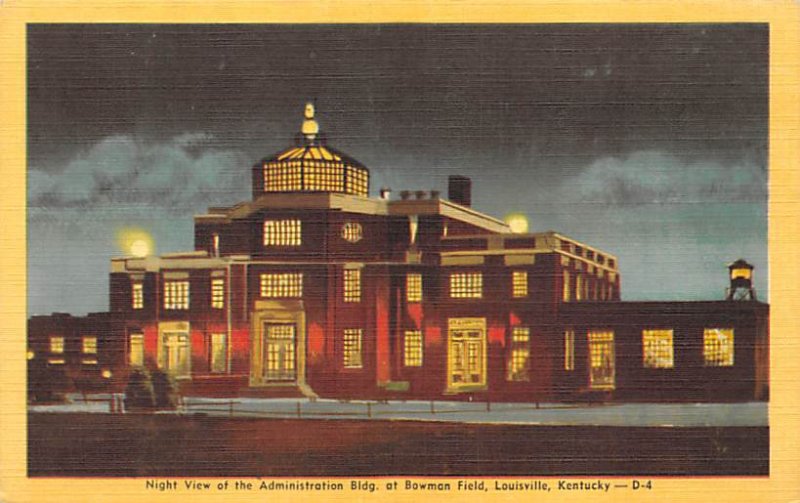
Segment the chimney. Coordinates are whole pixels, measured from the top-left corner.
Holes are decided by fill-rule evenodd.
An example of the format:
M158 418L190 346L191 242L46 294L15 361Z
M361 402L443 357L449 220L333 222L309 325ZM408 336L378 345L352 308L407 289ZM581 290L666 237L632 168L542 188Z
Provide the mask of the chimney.
M381 187L379 194L380 194L380 199L388 200L391 196L391 190L389 187L383 186L385 187Z
M467 207L471 207L471 180L469 177L457 175L452 175L448 177L448 199L453 202Z

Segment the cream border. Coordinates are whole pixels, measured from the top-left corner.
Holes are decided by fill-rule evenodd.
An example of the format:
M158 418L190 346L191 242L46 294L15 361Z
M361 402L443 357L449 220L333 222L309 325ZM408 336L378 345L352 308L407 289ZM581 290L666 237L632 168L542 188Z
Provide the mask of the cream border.
M106 22L248 23L329 22L491 22L536 23L573 22L770 22L771 37L770 110L770 276L772 333L771 476L767 478L685 479L657 479L657 489L648 493L619 493L590 495L595 502L616 499L651 501L800 501L800 416L799 412L800 346L797 342L795 308L798 292L798 250L800 194L798 96L800 49L800 3L784 0L643 1L563 0L457 1L437 0L382 3L353 0L312 2L306 1L173 1L48 1L4 0L0 12L0 167L4 191L0 204L3 237L0 246L0 349L4 355L0 369L0 432L0 500L12 502L35 501L162 501L179 495L144 492L141 479L92 480L38 479L25 478L25 407L24 403L25 333L25 23ZM191 494L192 501L242 501L254 499L276 502L313 497L312 493L226 493L211 495ZM494 495L492 501L535 497L536 501L580 500L581 494L549 493ZM387 500L387 492L364 494L348 491L321 494L326 500ZM486 501L484 493L458 493L459 501ZM392 500L419 500L421 493L397 493Z

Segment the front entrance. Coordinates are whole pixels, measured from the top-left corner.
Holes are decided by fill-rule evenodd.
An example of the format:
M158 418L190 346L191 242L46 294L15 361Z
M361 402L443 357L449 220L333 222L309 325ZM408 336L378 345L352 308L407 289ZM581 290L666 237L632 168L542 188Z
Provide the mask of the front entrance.
M251 317L251 327L250 374L249 383L251 388L260 388L265 395L257 396L276 396L269 393L284 393L278 396L290 396L285 393L295 393L299 396L304 396L313 398L317 396L306 382L306 321L304 307L302 301L292 300L264 300L260 299L255 301Z
M447 383L448 391L452 392L471 391L486 388L486 369L487 363L486 340L486 318L450 318L448 322L448 379Z
M615 388L615 362L614 339L614 332L610 331L588 331L588 339L590 362L590 388L596 390L611 390Z
M176 332L163 332L162 337L161 368L167 373L177 377L186 377L190 375L189 359L190 349L188 333Z
M292 323L274 323L264 322L262 329L262 377L264 381L292 381L296 379L296 325Z

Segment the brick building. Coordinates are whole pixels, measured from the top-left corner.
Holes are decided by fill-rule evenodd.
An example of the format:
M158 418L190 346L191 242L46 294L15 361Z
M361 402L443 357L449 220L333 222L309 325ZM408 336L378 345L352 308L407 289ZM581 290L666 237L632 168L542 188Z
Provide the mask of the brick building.
M471 209L471 180L452 175L446 198L435 192L401 192L397 198L384 188L378 197L369 197L369 169L321 140L312 105L308 105L297 144L261 161L252 168L253 199L228 207L214 207L195 217L195 250L184 253L111 259L110 312L89 318L33 317L28 325L31 350L41 364L69 369L66 374L79 375L101 366L120 383L131 367L158 367L180 379L187 393L356 398L484 398L520 401L572 399L595 395L624 400L765 400L768 394L768 306L744 295L708 302L622 302L616 256L555 232L518 233L504 222ZM748 287L753 267L739 261L731 267L732 286ZM101 356L87 358L86 347Z

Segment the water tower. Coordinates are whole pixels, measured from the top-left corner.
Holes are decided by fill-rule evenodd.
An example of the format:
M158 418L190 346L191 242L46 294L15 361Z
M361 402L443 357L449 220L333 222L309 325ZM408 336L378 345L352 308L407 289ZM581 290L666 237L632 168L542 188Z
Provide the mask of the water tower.
M750 264L743 259L740 259L728 265L729 272L730 284L726 292L726 300L741 301L752 300L756 300L756 294L752 283L752 279L754 266Z

